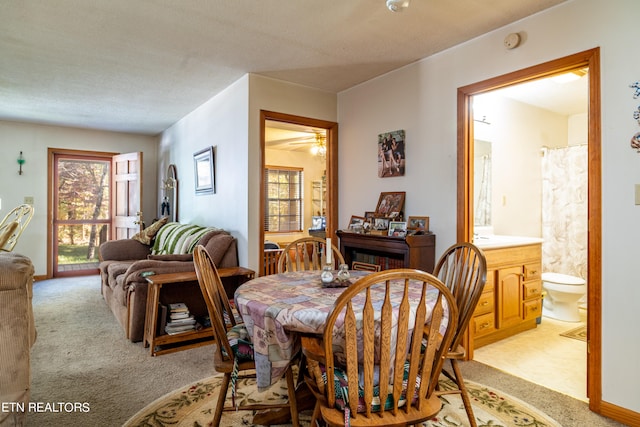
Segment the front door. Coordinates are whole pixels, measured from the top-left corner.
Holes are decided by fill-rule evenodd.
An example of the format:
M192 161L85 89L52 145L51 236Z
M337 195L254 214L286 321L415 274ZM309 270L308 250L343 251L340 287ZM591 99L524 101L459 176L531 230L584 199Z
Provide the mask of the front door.
M49 149L49 219L47 253L47 277L97 274L99 259L98 249L100 244L109 239L130 237L141 229L142 225L141 219L142 153L118 154L114 153L59 149Z
M111 157L107 155L84 153L74 154L68 152L53 154L54 181L52 220L53 276L66 276L98 273L98 246L107 238L110 219L109 201L110 197L110 183Z

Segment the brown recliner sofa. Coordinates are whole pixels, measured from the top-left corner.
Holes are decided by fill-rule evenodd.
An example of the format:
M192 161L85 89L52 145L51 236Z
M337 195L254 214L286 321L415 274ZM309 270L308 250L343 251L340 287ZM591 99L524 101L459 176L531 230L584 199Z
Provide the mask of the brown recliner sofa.
M31 348L36 338L36 332L32 307L32 291L34 272L33 264L28 257L13 253L0 253L0 389L0 403L9 404L0 414L0 426L21 426L26 425L26 417L28 410L31 377L30 364Z
M105 242L99 247L100 258L101 292L106 302L125 332L126 337L134 343L143 339L148 285L146 278L150 275L191 271L195 271L192 252L196 245L203 245L219 268L238 266L237 239L222 229L208 228L201 237L178 250L166 242L159 247L157 243L158 239L162 240L163 228L181 226L176 223L169 223L162 227L158 233L154 244L146 244L134 239L115 240ZM192 301L197 305L202 298L197 287L180 285L173 286L167 290L173 292L172 298L177 298L188 305ZM189 253L171 253L176 251L182 252L186 249Z

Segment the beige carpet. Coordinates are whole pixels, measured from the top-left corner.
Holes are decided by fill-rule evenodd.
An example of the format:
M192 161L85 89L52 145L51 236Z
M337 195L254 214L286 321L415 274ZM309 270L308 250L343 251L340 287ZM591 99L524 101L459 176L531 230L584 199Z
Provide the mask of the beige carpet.
M143 409L125 423L126 427L169 426L210 426L221 380L221 375L216 375L181 388L164 396ZM560 427L560 424L535 408L503 392L467 380L478 426L519 426ZM467 425L467 418L460 397L456 395L447 395L442 398L444 407L433 420L423 423L424 427L445 427ZM266 392L259 393L255 387L255 381L246 379L239 382L237 399L241 402L256 401L278 401L287 397L286 385L283 380L280 386L276 385ZM248 411L230 411L224 413L220 425L225 426L252 426L252 413ZM311 411L303 411L300 419L302 426L310 426ZM453 382L443 378L439 386L444 390L454 388Z
M207 346L151 358L148 348L144 349L140 343L129 343L100 294L99 276L91 276L35 282L33 303L38 337L32 351L32 370L31 401L42 404L71 403L77 402L87 404L79 410L68 411L48 410L29 412L26 425L53 427L119 427L135 414L166 394L215 375L212 363L211 347ZM472 361L460 363L464 378L505 392L542 410L565 427L603 426L618 427L622 425L590 412L585 403L505 373L481 363Z

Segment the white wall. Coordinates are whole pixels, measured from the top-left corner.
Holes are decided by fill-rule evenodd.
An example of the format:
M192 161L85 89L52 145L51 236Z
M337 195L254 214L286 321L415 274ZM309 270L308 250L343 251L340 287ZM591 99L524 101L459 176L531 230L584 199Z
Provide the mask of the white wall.
M601 47L603 217L602 348L602 398L606 402L640 413L640 364L630 363L629 356L640 352L640 340L630 338L628 326L637 324L636 305L640 298L640 281L635 270L636 246L640 240L639 207L634 205L634 185L640 182L640 156L629 147L629 140L639 129L632 115L639 102L633 99L629 85L639 79L640 58L637 54L635 31L640 10L640 3L635 0L573 0L341 93L338 97L340 132L340 225L345 226L352 213L368 210L374 205L381 191L407 191L406 211L408 215L428 215L437 239L437 253L456 240L456 92L459 87L596 47ZM379 132L406 129L407 172L404 177L377 178L375 142ZM503 48L503 38L512 31L523 35L523 43L513 51Z
M495 234L537 237L542 237L542 193L541 148L567 146L568 128L568 117L503 97L495 97L492 103L491 126L493 131L492 148L492 223Z
M247 191L248 181L247 113L248 109L248 78L246 75L168 129L161 135L160 150L160 177L164 177L169 164L175 164L179 183L179 222L218 227L227 230L237 238L241 265L246 265L248 201ZM215 194L195 195L195 179L193 154L209 146L215 147Z
M0 141L1 146L0 167L0 197L2 201L1 218L14 207L24 202L24 196L32 196L34 200L34 217L16 245L14 251L28 256L34 264L35 274L40 277L46 275L47 257L46 245L47 237L47 204L48 148L53 148L123 153L137 151L143 151L143 217L148 224L155 217L156 191L157 137L73 128L4 121L0 121ZM23 167L23 175L19 175L17 159L21 150L26 161Z
M176 164L180 188L179 195L180 222L214 226L228 230L237 238L240 264L257 271L263 245L259 240L260 185L262 166L260 143L260 109L325 120L336 121L336 95L302 86L254 75L246 75L167 130L161 135L159 172L162 179L169 164ZM193 153L209 145L216 146L216 194L199 196L194 195Z

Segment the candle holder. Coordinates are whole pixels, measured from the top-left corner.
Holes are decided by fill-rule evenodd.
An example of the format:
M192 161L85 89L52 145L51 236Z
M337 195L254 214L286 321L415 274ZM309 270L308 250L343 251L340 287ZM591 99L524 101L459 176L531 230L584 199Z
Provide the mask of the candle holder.
M19 165L19 175L23 175L22 166L25 162L26 161L23 156L23 152L21 150L18 158L17 161L17 162Z

